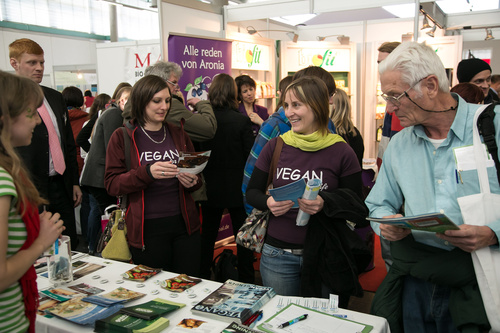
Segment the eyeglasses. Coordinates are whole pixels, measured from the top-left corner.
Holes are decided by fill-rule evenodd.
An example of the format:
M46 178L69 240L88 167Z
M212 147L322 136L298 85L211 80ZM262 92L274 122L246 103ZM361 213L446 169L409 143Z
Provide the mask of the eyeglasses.
M415 86L423 80L427 78L428 76L425 77L419 80L413 85L409 88L403 92L403 93L396 97L392 96L388 96L387 94L382 94L381 96L388 104L389 102L395 106L399 107L401 104L400 99L404 96L405 96L413 102L410 98L408 94L408 91L415 87Z
M177 83L175 83L169 80L165 80L166 82L172 85L176 88L180 88L179 84Z

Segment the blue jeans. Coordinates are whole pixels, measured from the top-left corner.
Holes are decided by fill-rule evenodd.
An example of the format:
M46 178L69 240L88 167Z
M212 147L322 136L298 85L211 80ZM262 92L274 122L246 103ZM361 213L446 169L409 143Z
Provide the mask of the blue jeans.
M302 256L298 256L285 251L282 249L274 247L268 244L264 244L260 261L260 270L264 286L268 286L273 288L277 294L285 296L298 296L300 293L300 285L302 262Z
M90 212L88 218L88 229L87 234L89 245L89 251L93 252L96 250L97 244L99 240L98 238L100 230L102 229L101 224L101 214L99 208L99 204L93 195L89 193L90 208Z
M450 288L446 286L434 284L408 275L405 277L403 293L403 316L405 333L418 333L422 332L431 333L445 333L458 332L452 320L449 310L449 304Z

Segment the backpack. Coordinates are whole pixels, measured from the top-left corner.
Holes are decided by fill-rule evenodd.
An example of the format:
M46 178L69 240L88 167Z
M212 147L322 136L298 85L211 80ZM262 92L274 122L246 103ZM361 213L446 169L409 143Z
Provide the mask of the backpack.
M224 282L229 279L238 280L237 261L237 257L231 249L225 249L216 257L215 257L212 263L212 272L214 276L214 280L220 282Z
M495 129L493 120L495 116L494 109L498 104L494 102L487 107L483 111L479 117L477 123L478 129L480 134L483 138L484 142L488 149L488 151L491 155L494 161L496 168L498 180L500 184L500 162L498 156L498 147L495 138Z

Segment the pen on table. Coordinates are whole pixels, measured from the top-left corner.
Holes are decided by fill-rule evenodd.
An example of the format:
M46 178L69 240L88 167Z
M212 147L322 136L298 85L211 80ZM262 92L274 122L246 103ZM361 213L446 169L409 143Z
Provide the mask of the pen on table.
M284 328L289 326L300 321L307 319L308 315L309 314L305 314L301 316L286 322L278 326L278 328Z
M54 254L56 255L60 254L58 253L59 251L59 247L58 240L60 239L56 239L54 245ZM46 205L43 205L43 212L46 212Z
M249 326L250 328L254 328L257 322L262 319L263 315L263 311L260 311L260 313L256 319L252 322L251 322Z
M343 314L331 314L334 316L340 318L347 318L347 315Z
M258 311L256 312L247 319L247 320L242 324L247 326L249 325L253 322L254 322L257 317L262 313L262 311Z

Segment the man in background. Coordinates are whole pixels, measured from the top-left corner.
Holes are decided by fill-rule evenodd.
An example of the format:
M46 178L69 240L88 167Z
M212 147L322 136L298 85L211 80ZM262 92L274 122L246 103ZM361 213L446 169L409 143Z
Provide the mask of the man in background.
M474 58L469 59L465 59L460 62L457 67L457 77L460 83L464 82L468 82L472 83L476 85L482 89L485 96L484 104L488 104L496 101L500 101L499 96L493 92L490 88L491 82L491 77L492 71L490 65L482 59Z
M388 110L388 106L386 106L386 111L384 117L384 121L382 129L382 137L380 142L378 146L377 163L378 168L380 169L384 153L391 138L403 128L400 123L399 118L392 112ZM378 55L377 64L380 64L395 48L401 44L400 42L384 42L378 49Z
M195 109L198 112L193 112L185 106L178 82L182 75L182 70L178 63L159 61L153 65L146 68L145 75L155 75L160 77L165 80L171 90L172 96L171 107L166 117L166 120L175 124L180 125L181 118L185 120L184 129L194 143L201 142L211 139L215 136L217 125L216 119L209 101L203 101L198 98L192 98L187 100L187 104Z
M378 145L377 162L378 169L380 170L384 153L392 137L403 129L397 116L392 110L391 105L387 103L384 117L384 121L382 129L382 138ZM398 42L384 42L378 49L378 55L377 64L380 64L383 60L387 58L392 51L402 43ZM380 240L382 257L386 265L388 271L392 263L392 259L390 249L390 242L381 237Z
M491 83L490 88L498 97L500 94L500 75L496 74L491 76Z
M29 146L17 148L17 150L24 162L40 195L49 201L48 206L40 208L60 214L66 228L63 233L70 236L72 250L76 249L79 243L76 231L74 208L80 204L82 197L82 193L79 187L78 168L76 157L76 149L67 109L61 93L41 85L44 95L44 101L38 111L42 120L41 124L35 127L32 140ZM43 80L44 68L44 52L40 45L29 39L24 38L15 41L9 45L9 53L10 63L17 75L26 77L39 84Z

